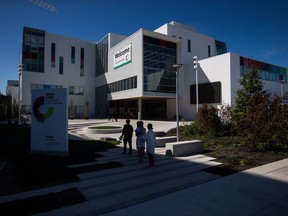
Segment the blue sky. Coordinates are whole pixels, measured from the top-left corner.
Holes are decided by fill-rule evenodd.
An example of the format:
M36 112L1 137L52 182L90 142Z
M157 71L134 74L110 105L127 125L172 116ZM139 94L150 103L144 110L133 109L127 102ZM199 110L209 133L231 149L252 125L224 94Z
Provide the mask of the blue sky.
M28 0L0 0L0 27L1 31L0 38L0 92L5 94L7 80L18 80L17 68L20 61L22 32L24 26L45 30L51 33L89 40L98 41L109 32L126 35L130 35L141 28L153 30L170 21L176 21L194 27L196 31L226 42L228 51L283 67L288 67L288 0L282 0L203 0L145 0L141 1L133 0L44 0L48 3L56 7L58 12L54 14L32 3Z

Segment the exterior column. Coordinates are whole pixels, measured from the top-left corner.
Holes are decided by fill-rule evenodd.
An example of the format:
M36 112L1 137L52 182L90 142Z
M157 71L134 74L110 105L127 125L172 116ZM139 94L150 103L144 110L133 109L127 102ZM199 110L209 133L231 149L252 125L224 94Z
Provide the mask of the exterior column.
M142 118L142 99L140 98L138 98L138 120L141 120Z

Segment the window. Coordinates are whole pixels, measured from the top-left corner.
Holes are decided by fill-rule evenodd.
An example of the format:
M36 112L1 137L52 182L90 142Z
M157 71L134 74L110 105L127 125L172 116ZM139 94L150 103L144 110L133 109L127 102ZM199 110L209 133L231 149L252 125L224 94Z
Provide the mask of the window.
M55 43L51 43L51 67L55 67L55 51L56 47Z
M110 93L126 90L137 88L137 76L133 76L135 77L131 77L126 79L120 80L116 82L109 84L109 91Z
M227 53L227 51L226 44L223 42L216 40L215 41L217 55L221 55L222 54Z
M71 49L71 64L75 64L75 46L72 46Z
M211 57L211 47L212 46L208 45L208 57Z
M80 76L84 76L84 48L81 48L80 57Z
M51 46L51 67L55 67L55 43L52 43Z
M40 72L44 72L44 61L45 45L44 40L45 42L45 32L41 30L24 27L23 33L22 54L23 70L25 71Z
M262 80L266 80L274 82L278 82L281 80L285 80L285 83L288 83L287 79L288 77L286 70L286 68L281 67L262 62L240 56L240 76L242 76L246 75L248 70L253 67L257 70Z
M96 48L96 71L95 75L98 76L102 74L103 74L108 71L108 35L101 40L101 41L97 43Z
M144 73L143 81L144 91L160 92L175 93L176 89L176 84L175 80L176 76L172 69L172 65L176 63L176 43L159 39L147 36L144 36L143 46L144 48L143 60L143 64L144 68L143 69Z
M84 87L82 86L69 86L69 95L84 95Z
M199 104L210 103L221 103L221 82L214 82L210 83L207 83L199 84L198 89ZM190 104L196 104L196 85L191 85L190 88Z
M59 74L63 74L64 66L64 61L63 63L64 59L63 61L63 56L59 56Z
M191 40L188 40L188 52L191 53Z

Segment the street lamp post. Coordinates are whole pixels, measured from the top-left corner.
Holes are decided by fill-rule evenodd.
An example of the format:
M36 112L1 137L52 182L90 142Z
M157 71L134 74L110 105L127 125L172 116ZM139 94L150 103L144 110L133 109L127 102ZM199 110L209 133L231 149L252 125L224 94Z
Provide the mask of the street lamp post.
M171 67L175 69L176 77L176 119L177 125L176 129L177 139L177 143L179 140L179 91L178 76L179 70L181 66L182 68L182 64L175 64Z
M196 85L196 113L198 113L198 109L199 105L198 100L198 63L197 56L194 56L193 58L194 62L193 60L194 65L194 69L196 73L195 83Z
M18 67L18 74L19 78L18 89L18 125L21 125L21 111L20 100L20 96L21 90L20 92L21 81L21 77L23 69L23 64L19 64Z

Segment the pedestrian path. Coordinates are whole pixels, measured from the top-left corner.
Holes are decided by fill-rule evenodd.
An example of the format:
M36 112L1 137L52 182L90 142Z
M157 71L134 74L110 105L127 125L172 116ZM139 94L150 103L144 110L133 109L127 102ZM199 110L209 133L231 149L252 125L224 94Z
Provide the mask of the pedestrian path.
M156 147L155 162L156 166L153 168L145 168L148 163L147 157L143 162L137 162L136 151L131 155L122 155L122 148L117 148L101 153L106 157L98 158L96 163L104 163L113 161L117 161L126 165L124 167L97 172L87 173L79 175L81 182L73 185L81 191L88 201L84 203L74 205L39 214L37 215L99 215L134 205L187 188L217 179L219 176L202 171L206 168L219 165L220 163L213 161L215 158L199 155L175 158L165 156L164 150ZM75 165L69 167L74 167L83 165Z

